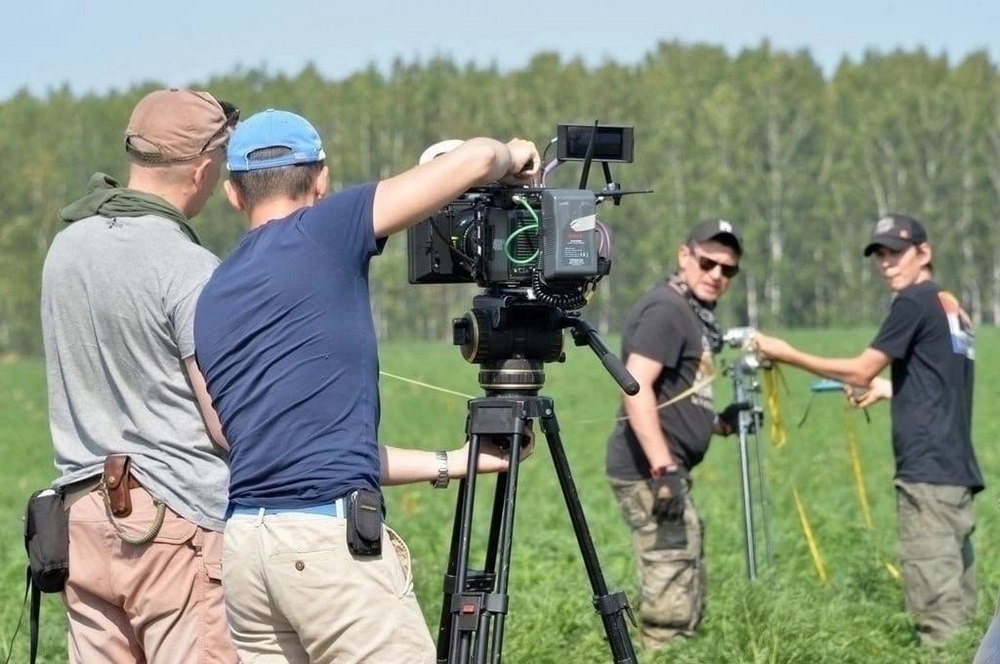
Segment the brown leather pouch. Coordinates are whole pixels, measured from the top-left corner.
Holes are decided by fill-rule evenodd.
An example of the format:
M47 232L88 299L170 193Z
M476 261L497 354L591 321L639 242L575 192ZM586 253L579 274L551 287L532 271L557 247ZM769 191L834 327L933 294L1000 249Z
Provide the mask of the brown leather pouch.
M132 508L129 491L133 483L130 477L130 457L124 454L108 455L104 461L103 478L103 483L110 509L114 517L125 518L131 514Z

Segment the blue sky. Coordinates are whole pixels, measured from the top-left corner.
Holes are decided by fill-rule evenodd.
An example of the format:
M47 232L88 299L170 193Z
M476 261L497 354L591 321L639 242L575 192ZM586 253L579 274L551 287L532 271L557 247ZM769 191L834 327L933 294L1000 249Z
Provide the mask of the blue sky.
M7 4L0 38L0 101L25 88L38 96L66 84L77 94L125 89L144 80L183 86L240 69L261 68L270 73L295 73L310 61L325 75L338 80L372 63L384 69L397 57L410 62L442 54L459 63L496 64L505 70L521 67L538 51L555 51L567 58L580 55L589 65L608 60L635 64L662 39L719 44L734 54L767 38L776 49L808 49L829 75L843 56L858 59L866 50L923 49L958 61L973 51L987 49L994 63L1000 62L1000 3L996 0L823 0L689 0L603 1L543 0L531 3L479 3L468 0L436 0L424 3L395 0L245 0L236 3L207 0L29 0Z

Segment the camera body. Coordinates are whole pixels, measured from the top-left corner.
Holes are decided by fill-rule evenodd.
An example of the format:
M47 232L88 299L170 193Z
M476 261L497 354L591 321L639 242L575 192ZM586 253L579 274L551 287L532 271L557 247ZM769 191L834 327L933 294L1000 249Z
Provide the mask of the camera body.
M607 273L607 261L599 257L598 246L595 194L588 190L538 189L515 188L498 185L469 191L424 222L408 230L408 266L410 283L475 283L481 286L524 287L531 285L535 273L540 271L544 280L558 282L593 278Z
M583 161L584 174L578 189L539 187L523 187L499 183L470 189L425 220L407 230L408 279L411 284L474 283L486 289L524 292L527 298L571 310L582 307L595 283L610 272L610 236L596 216L597 203L611 196L617 204L623 192L610 179L609 161L632 161L632 127L593 125L559 125L557 129L558 157L545 171L565 161ZM599 192L586 188L586 175L593 160L602 162L608 186Z

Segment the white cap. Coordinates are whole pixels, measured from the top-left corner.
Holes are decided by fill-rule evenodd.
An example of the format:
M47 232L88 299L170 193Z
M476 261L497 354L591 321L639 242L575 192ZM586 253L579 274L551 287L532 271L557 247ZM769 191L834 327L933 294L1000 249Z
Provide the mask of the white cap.
M420 156L418 162L419 166L433 160L433 159L454 149L463 144L465 141L458 139L448 139L436 143L426 148Z

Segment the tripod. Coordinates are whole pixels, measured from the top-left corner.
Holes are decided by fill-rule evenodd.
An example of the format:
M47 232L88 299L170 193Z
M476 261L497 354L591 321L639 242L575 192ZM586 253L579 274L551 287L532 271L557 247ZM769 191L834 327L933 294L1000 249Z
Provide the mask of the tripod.
M469 400L466 430L470 440L467 476L460 482L437 643L437 662L452 664L501 662L505 623L509 607L508 582L521 445L525 444L525 424L537 419L545 437L593 593L593 603L602 620L615 663L633 663L637 661L623 616L630 608L625 593L608 591L563 447L553 400L538 393L544 381L543 364L562 359L562 329L569 327L577 345L589 345L626 392L634 393L639 387L616 358L605 347L590 324L551 306L520 302L507 296L479 295L465 318L454 320L455 344L460 345L467 360L481 365L479 380L487 396ZM481 569L469 569L478 451L483 436L502 437L510 441L509 469L497 476L484 564Z
M739 411L738 428L738 441L742 503L744 518L744 536L747 573L750 580L756 580L758 568L756 515L761 517L766 550L766 557L769 567L773 562L772 543L767 490L763 456L757 434L763 419L763 412L757 402L757 395L761 389L756 375L760 365L755 356L744 354L735 365L727 369L733 385L733 397L735 402L748 404L747 408ZM755 457L756 467L751 467L751 456ZM759 495L755 497L755 488Z

